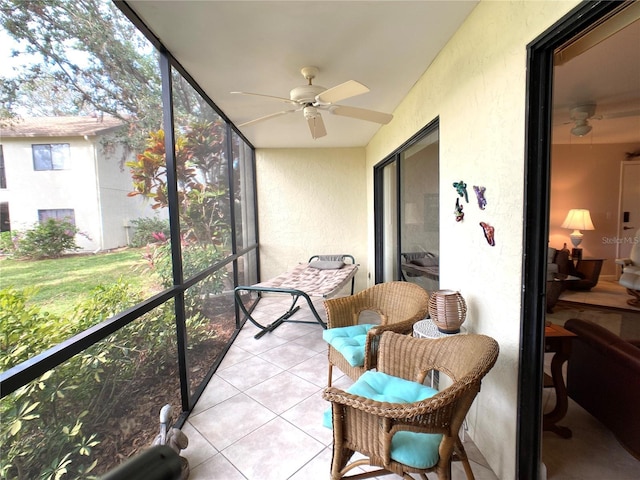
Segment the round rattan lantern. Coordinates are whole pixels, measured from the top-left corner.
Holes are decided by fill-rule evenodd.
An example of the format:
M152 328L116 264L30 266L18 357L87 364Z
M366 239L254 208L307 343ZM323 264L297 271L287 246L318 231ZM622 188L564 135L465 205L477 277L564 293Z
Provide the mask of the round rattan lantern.
M444 333L458 333L462 324L465 321L467 308L465 300L458 291L448 290L439 290L431 294L428 305L430 317L440 331Z

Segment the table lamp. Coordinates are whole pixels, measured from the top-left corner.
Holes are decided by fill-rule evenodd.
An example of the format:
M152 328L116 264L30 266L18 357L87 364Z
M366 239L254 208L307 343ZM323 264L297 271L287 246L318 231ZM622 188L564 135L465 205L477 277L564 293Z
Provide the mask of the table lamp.
M569 235L574 248L572 251L572 257L576 257L580 258L582 249L578 248L583 238L583 233L579 230L593 230L595 229L591 219L589 209L572 209L568 212L567 216L561 226L561 228L570 229L574 231Z

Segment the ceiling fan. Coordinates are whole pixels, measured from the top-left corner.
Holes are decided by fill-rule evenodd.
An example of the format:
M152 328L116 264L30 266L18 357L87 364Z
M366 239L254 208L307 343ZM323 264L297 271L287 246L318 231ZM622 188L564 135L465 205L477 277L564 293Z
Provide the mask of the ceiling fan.
M231 92L232 94L251 95L278 101L294 105L295 108L274 113L237 125L242 127L290 113L302 111L307 122L313 139L324 137L327 133L320 111L324 110L333 114L381 124L387 124L392 120L393 115L377 111L336 104L343 100L358 95L369 92L369 88L353 79L328 89L311 83L319 71L317 67L310 66L301 69L301 73L308 83L294 88L289 92L289 98L246 92Z
M581 137L587 135L592 129L591 120L602 120L635 116L640 116L640 109L636 110L617 112L613 112L606 114L595 115L596 108L595 104L581 104L570 109L570 117L571 121L565 122L564 124L574 123L575 124L571 131L572 135Z

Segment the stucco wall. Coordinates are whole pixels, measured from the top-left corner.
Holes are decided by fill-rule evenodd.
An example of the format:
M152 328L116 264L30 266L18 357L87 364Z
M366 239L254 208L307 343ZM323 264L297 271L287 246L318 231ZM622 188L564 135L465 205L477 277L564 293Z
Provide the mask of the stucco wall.
M38 209L74 209L76 226L91 239L100 238L100 227L97 213L97 196L95 179L95 165L92 145L81 138L67 137L3 139L4 155L7 181L6 198L9 203L12 230L21 230L30 228L38 222ZM35 171L33 165L32 144L47 144L50 143L69 143L70 167L64 170L55 170ZM78 245L83 249L91 250L97 248L97 243L79 234L76 239Z
M74 209L76 225L83 235L76 235L77 245L84 251L116 248L127 244L127 232L124 226L130 223L130 219L155 215L148 202L141 197L126 197L132 189L132 181L129 169L121 165L122 147L116 145L113 150L105 152L98 137L93 137L88 141L80 137L31 137L27 138L2 138L7 182L7 188L0 191L0 201L9 203L12 230L25 230L38 223L38 209ZM69 143L69 168L62 170L35 171L33 165L32 144Z
M440 287L460 289L468 304L467 326L470 332L489 334L499 342L501 350L498 362L483 383L482 390L468 416L470 435L500 479L515 479L515 458L517 415L517 381L521 313L522 229L527 45L579 2L505 2L483 1L474 10L394 113L394 120L379 131L366 149L368 218L373 219L373 166L434 118L440 117ZM456 196L452 183L463 179L469 186L469 204L465 206L465 220L460 223L455 222L453 212ZM479 211L471 185L485 185L488 205L485 211ZM479 225L480 220L495 226L496 246L489 246ZM369 224L369 260L373 262L373 227Z
M367 268L367 239L365 153L363 148L343 148L339 149L260 149L256 151L257 188L259 211L260 255L262 280L266 280L286 271L315 254L351 253L362 266L356 277L356 289L360 290L366 286Z

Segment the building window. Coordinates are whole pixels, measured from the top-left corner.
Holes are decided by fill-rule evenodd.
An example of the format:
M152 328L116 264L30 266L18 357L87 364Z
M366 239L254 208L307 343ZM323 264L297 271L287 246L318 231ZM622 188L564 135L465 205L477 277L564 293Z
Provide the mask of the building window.
M10 231L11 227L9 211L9 204L6 202L0 202L0 232Z
M6 177L4 160L3 151L3 147L4 146L0 145L0 188L4 189L7 188L6 183Z
M49 170L63 170L69 168L69 163L70 153L69 144L34 144L32 147L34 170L38 171Z
M50 219L54 219L60 221L66 221L74 225L75 225L75 214L74 209L43 209L38 211L38 217L39 223L44 223Z

